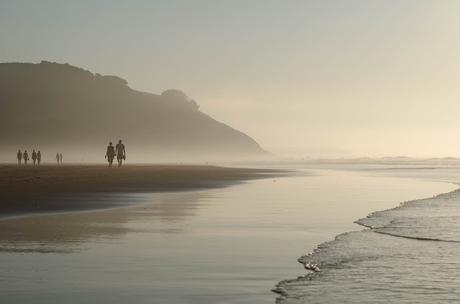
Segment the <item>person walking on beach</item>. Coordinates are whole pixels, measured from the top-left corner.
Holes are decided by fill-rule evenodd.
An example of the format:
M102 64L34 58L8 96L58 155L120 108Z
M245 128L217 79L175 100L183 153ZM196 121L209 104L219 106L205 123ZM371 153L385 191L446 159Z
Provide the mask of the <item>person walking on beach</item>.
M108 161L109 165L109 167L112 167L112 165L115 155L115 149L112 143L113 142L109 142L109 147L108 145L105 157Z
M23 154L24 165L25 164L26 166L29 159L29 156L27 150L25 150Z
M37 164L40 165L41 161L41 154L40 150L38 150L37 155Z
M22 157L22 153L20 149L19 149L17 153L18 166L19 165L21 165Z
M59 155L59 160L61 165L63 165L63 155L61 152Z
M36 153L35 149L33 149L32 156L33 165L35 166L36 164L37 157L37 153Z
M126 158L126 153L124 144L122 144L122 140L120 139L118 142L117 146L116 144L116 153L117 155L118 167L121 167L123 160L127 159Z
M56 159L58 166L60 163L60 157L58 152L56 155Z

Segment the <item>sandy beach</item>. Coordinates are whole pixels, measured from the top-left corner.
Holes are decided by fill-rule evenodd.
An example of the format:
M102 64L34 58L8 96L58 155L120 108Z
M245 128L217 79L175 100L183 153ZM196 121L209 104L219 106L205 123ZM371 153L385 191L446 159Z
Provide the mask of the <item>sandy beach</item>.
M248 180L276 174L274 171L210 166L176 165L132 165L119 168L110 168L100 165L38 166L28 166L0 165L0 214L4 216L19 214L41 212L82 210L109 207L117 203L113 196L120 194L174 191L222 187ZM104 194L111 195L110 199L104 200Z
M157 189L162 192L144 193L132 193L127 190L119 194L107 192L90 194L83 182L71 182L80 185L78 196L75 190L62 187L67 193L51 192L55 200L46 200L49 208L65 207L64 211L86 208L85 212L49 212L0 220L0 303L7 303L152 303L205 304L228 303L246 304L273 303L278 295L271 291L279 281L305 275L305 269L295 260L300 256L315 249L321 243L332 240L340 233L363 229L352 222L374 211L395 207L399 202L451 191L456 185L422 179L391 177L388 170L367 171L304 170L304 174L291 174L287 177L258 179L239 183L239 181L259 176L258 172L216 168L168 167L164 169L172 175L184 175L182 182L168 183L172 191L163 191L162 184L142 184L144 189ZM98 172L123 175L132 173L102 168L44 168L38 170L63 170L60 176L75 175L75 179L86 179ZM335 294L324 292L313 301L324 303L336 303L341 301L329 301ZM186 180L203 181L201 189L190 191L178 191L191 185ZM354 288L340 289L349 282L339 276L343 280L332 287L341 295ZM167 176L158 166L143 169L159 176ZM363 243L359 248L382 248L382 242ZM101 191L107 180L100 178L94 191ZM319 281L314 290L324 290L321 286L330 287L328 282ZM397 170L390 174L414 174L412 170ZM104 208L117 205L118 201L129 202L122 208ZM203 188L217 184L228 185L240 183L230 187ZM299 289L309 295L312 285ZM126 171L139 172L139 168L126 167ZM428 169L425 174L430 176L439 172ZM349 296L353 298L366 293L361 292ZM45 202L41 201L38 205L41 210ZM362 275L363 280L375 277ZM353 261L360 262L359 253ZM395 249L379 251L393 253ZM112 181L106 188L116 185ZM47 177L60 175L54 172Z

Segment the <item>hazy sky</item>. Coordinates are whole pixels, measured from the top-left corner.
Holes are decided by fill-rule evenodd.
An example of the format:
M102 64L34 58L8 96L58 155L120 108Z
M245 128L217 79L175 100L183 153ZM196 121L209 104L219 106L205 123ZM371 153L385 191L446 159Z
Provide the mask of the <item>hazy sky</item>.
M252 136L265 148L279 154L310 157L407 155L414 156L460 156L460 1L438 0L287 1L219 0L197 1L154 1L150 0L110 1L46 1L0 0L0 62L18 61L37 62L42 60L66 62L103 74L115 74L127 79L133 88L158 93L169 88L181 89L198 102L204 112Z

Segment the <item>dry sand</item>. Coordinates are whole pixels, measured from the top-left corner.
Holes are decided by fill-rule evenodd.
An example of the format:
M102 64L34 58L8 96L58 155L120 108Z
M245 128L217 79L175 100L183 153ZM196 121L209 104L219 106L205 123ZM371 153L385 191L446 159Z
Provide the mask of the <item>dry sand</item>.
M280 174L273 171L252 169L230 168L211 166L171 165L132 165L110 168L100 165L33 166L0 165L0 216L6 216L41 212L81 210L111 207L121 204L120 194L142 193L172 191L181 191L195 189L221 187L247 180Z

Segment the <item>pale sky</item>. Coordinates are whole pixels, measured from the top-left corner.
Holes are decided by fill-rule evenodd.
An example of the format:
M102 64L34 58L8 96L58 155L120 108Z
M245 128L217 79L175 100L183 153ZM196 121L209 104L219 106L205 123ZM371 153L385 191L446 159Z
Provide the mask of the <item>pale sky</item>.
M38 62L45 60L71 64L103 74L117 75L128 80L132 88L155 93L171 88L180 89L198 102L202 111L252 136L266 149L283 156L314 157L393 156L398 155L419 156L460 156L460 0L423 0L261 1L250 0L166 1L136 0L126 1L0 0L0 62Z

